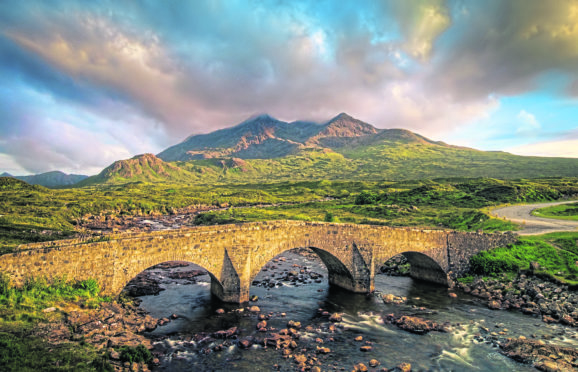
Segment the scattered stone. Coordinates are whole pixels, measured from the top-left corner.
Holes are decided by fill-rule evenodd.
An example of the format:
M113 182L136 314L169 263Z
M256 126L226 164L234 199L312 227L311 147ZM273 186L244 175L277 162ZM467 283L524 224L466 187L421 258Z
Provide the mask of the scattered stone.
M239 332L237 327L233 327L226 330L221 330L216 332L212 334L213 337L223 339L232 338L236 338Z
M241 348L246 349L250 348L253 344L253 339L249 337L247 338L245 338L239 341L239 344Z
M247 309L251 312L260 312L260 308L257 306L252 306Z
M393 371L398 372L411 372L412 368L410 363L408 363L404 362L397 365L393 370Z
M488 305L488 309L489 308L493 310L496 310L501 309L501 304L500 302L496 300L491 300L493 301L489 301Z
M371 359L369 362L369 366L373 368L374 368L380 365L380 362L379 361L375 359Z
M330 321L333 322L341 322L342 320L342 316L340 314L336 313L333 313L329 318Z
M359 335L361 336L354 337L356 338L354 340L359 342L363 340L363 336Z
M165 317L158 320L158 326L163 326L169 323L170 323L171 320L169 318Z
M405 303L407 300L407 298L393 295L394 294L386 294L382 296L384 303L389 304L394 304L399 305Z
M366 345L360 347L360 351L365 352L367 352L372 350L372 346Z
M290 328L300 329L301 328L301 324L300 322L296 322L292 320L291 320L287 323L287 327Z
M530 340L522 338L513 338L500 345L501 349L501 353L519 362L531 364L538 369L544 371L570 371L578 369L578 349L570 347L564 347L553 345L549 345L540 340Z
M388 314L384 320L387 323L396 325L399 328L406 331L417 334L425 334L431 331L447 332L447 325L441 325L435 322L421 318L417 317L409 316L405 316L397 317L393 314Z
M449 297L453 298L457 298L458 297L456 293L450 292L449 295Z
M305 355L299 354L294 356L294 361L299 364L301 363L305 363L307 361L307 357Z

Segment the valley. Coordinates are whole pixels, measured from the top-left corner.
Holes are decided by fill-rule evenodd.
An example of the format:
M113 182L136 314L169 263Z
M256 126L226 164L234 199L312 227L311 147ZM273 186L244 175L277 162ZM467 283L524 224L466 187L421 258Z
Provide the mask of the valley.
M232 128L192 137L156 155L146 154L115 162L98 174L71 185L50 188L0 176L0 251L4 256L30 254L36 249L48 258L60 240L72 239L76 246L113 247L116 237L175 236L188 229L236 228L245 223L290 223L383 226L410 231L485 233L520 233L515 243L467 256L468 271L456 277L449 289L407 275L419 261L413 256L397 256L376 265L375 292L355 295L335 285L339 265L322 253L305 250L285 252L266 262L247 292L249 303L228 304L211 294L215 275L190 262L169 261L145 270L132 264L123 269L136 279L121 296L105 293L104 280L30 276L18 287L7 272L0 277L0 341L12 354L0 352L0 362L16 370L49 364L58 369L103 371L128 370L248 369L257 364L261 370L335 370L373 368L386 370L468 368L475 364L488 371L533 370L555 364L574 369L576 340L578 269L577 233L572 222L534 217L529 212L537 207L560 208L578 198L578 162L574 159L525 157L499 152L485 152L436 142L407 130L381 130L342 113L325 123L283 122L266 115L254 117ZM420 353L404 353L392 340L420 346ZM224 284L228 265L240 265L233 256L216 275ZM560 351L559 359L539 355L541 347ZM544 225L564 226L567 231L548 234ZM359 258L343 258L344 262L359 262ZM30 358L21 357L30 348Z

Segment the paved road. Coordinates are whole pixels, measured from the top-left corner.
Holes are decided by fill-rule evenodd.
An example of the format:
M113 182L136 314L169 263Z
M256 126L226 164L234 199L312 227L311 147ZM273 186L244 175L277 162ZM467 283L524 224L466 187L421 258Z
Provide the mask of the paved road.
M562 220L538 217L531 215L532 210L560 204L577 203L578 201L570 201L546 203L519 205L510 206L492 210L491 214L496 217L505 218L515 223L521 224L522 229L516 232L521 235L535 235L553 232L570 231L578 231L578 221Z

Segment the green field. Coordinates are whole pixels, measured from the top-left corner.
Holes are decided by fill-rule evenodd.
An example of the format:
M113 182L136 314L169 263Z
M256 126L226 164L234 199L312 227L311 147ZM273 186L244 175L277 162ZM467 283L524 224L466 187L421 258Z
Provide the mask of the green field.
M578 193L577 178L557 178L505 180L487 179L443 179L393 182L387 181L354 182L342 181L286 182L274 183L195 185L135 182L118 185L104 185L65 189L49 189L9 178L0 178L0 252L9 252L22 243L59 239L69 237L77 232L77 227L83 216L92 215L112 216L166 214L194 205L233 207L223 211L203 213L196 218L195 224L210 224L281 219L331 221L399 226L416 226L470 230L502 231L516 229L515 225L505 221L488 217L482 210L497 204L556 200ZM295 203L262 208L259 204Z
M539 217L551 218L565 220L571 220L578 221L578 203L573 203L569 204L558 205L539 209L532 211L532 215Z
M483 252L471 258L472 273L479 275L496 275L504 273L515 273L521 270L528 270L531 262L537 262L541 268L533 274L547 277L578 288L578 244L578 233L570 232L568 233L553 233L541 235L520 237L519 242L510 246Z

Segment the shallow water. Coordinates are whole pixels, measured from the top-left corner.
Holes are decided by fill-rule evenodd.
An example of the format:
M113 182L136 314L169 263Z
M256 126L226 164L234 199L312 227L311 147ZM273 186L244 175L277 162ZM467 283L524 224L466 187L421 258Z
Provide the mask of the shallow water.
M300 321L304 326L311 325L317 330L309 333L302 329L298 347L309 353L317 347L316 338L324 339L323 346L331 348L331 353L318 356L322 370L351 370L356 363L362 362L367 365L370 359L378 359L383 367L391 368L402 362L409 362L416 371L535 371L531 367L513 361L498 353L497 348L489 344L475 341L474 336L483 326L497 332L507 329L507 337L554 335L553 343L565 346L578 347L577 340L569 337L577 332L570 328L542 323L540 319L512 311L491 311L473 297L462 295L457 299L449 298L447 288L406 278L377 275L375 281L376 295L355 294L328 285L326 268L318 261L305 258L292 252L285 252L286 262L275 262L276 269L261 272L255 280L262 280L275 274L277 278L283 270L292 271L295 263L324 275L319 284L312 280L296 285L281 282L274 288L251 286L251 295L257 295L260 299L254 304L259 306L262 314L272 314L267 326L279 329L285 328L288 320ZM156 349L165 353L157 370L174 371L200 370L205 371L272 371L275 364L279 370L296 370L296 365L289 359L284 359L279 350L254 346L248 350L239 349L234 340L224 346L224 351L204 353L214 345L191 341L191 336L200 332L214 332L235 326L241 329L240 338L247 336L264 337L256 329L257 315L244 312L229 312L243 306L222 304L210 294L210 277L206 275L197 278L199 284L185 285L170 283L161 285L167 289L156 296L143 296L141 306L156 317L166 317L173 313L179 314L179 318L151 333L152 338L165 338L156 342ZM426 335L411 334L383 322L382 316L390 313L401 314L414 314L440 323L451 322L450 333L432 332ZM327 330L328 320L319 313L319 309L343 313L342 327L333 333ZM408 302L402 305L384 304L379 293L408 297ZM371 342L372 350L368 352L359 351L366 341ZM216 315L218 307L228 311L223 315ZM355 342L354 337L363 335L363 342ZM425 307L428 311L419 311L419 307ZM190 270L190 267L172 270Z

